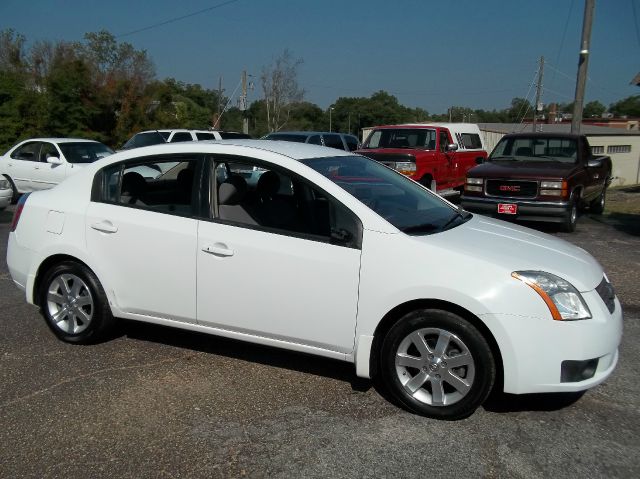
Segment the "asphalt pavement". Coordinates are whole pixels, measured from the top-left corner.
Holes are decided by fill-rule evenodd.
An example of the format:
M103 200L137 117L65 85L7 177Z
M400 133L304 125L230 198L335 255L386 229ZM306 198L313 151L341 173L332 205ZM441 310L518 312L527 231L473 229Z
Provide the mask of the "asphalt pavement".
M607 382L579 397L572 395L497 395L470 417L456 422L435 421L411 414L386 401L371 383L357 378L350 364L140 323L124 323L120 334L111 341L91 346L75 346L56 341L35 308L27 305L22 294L13 284L3 260L0 266L0 478L201 477L315 477L319 478L390 477L462 477L583 478L640 477L640 323L640 235L624 225L584 216L573 234L557 233L552 226L542 228L588 250L602 263L616 289L625 311L625 329L618 368ZM0 212L0 256L5 257L11 211ZM545 344L540 344L540 354L545 355Z

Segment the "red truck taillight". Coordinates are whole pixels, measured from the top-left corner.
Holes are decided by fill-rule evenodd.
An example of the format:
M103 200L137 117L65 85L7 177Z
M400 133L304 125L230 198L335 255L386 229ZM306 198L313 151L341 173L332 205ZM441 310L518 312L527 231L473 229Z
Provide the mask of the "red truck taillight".
M25 204L30 193L24 193L20 198L16 206L10 230L10 232L14 232L16 229Z

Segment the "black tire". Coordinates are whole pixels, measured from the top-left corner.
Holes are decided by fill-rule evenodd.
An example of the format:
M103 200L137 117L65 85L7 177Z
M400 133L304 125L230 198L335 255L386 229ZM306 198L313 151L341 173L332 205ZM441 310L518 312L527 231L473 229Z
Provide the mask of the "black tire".
M38 295L41 312L48 326L57 337L63 341L76 344L91 344L107 339L114 326L116 321L111 312L106 295L99 281L93 272L82 264L72 261L64 261L52 267L44 274Z
M12 179L4 174L4 178L8 180L10 184L12 189L12 193L11 204L17 204L18 201L21 195L18 191Z
M406 314L389 330L382 343L379 359L379 370L383 386L400 404L410 411L425 416L438 419L455 420L469 416L484 402L492 390L496 375L495 361L489 345L480 332L470 323L456 314L436 309L422 309ZM443 348L435 348L443 337ZM424 340L423 346L418 346L420 338ZM410 360L408 365L397 361Z
M562 226L562 230L566 232L574 232L576 228L578 213L578 203L574 195L570 200L569 205L568 212L563 221Z
M603 213L606 205L606 186L597 198L590 203L589 208L590 212L594 214L598 214L599 215Z

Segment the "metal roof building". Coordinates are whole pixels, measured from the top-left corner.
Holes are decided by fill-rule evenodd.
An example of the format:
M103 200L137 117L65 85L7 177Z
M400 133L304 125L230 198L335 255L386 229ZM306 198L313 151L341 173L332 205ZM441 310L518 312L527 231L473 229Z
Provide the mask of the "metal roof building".
M626 185L640 183L640 131L583 124L581 128L581 133L586 135L595 155L608 155L612 158L613 169L612 173L613 177L612 185ZM500 139L506 134L532 131L532 125L528 123L479 123L478 125L482 133L489 152L491 152ZM567 123L548 124L542 123L537 125L536 130L540 132L559 133L569 133L571 125Z

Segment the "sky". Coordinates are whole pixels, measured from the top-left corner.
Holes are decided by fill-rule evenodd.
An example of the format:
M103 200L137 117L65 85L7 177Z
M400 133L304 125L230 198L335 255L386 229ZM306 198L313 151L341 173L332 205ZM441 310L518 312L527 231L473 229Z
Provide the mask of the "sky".
M254 76L255 90L249 94L249 102L262 97L259 77L262 69L287 49L303 61L297 77L307 100L327 109L338 97L367 97L380 89L395 95L403 105L423 108L432 113L443 113L451 105L487 109L506 109L514 97L535 98L533 84L540 56L545 56L543 103L573 101L585 0L367 0L288 0L154 0L143 2L116 0L0 0L0 29L11 28L24 35L29 43L39 40L82 40L84 33L106 29L120 40L147 51L154 63L158 79L172 77L183 82L200 84L206 88L216 88L221 75L226 95L231 95L239 84L243 69ZM640 94L640 88L629 83L640 70L640 0L596 0L585 101L598 100L607 105L627 96ZM183 16L189 17L162 25L150 27Z

